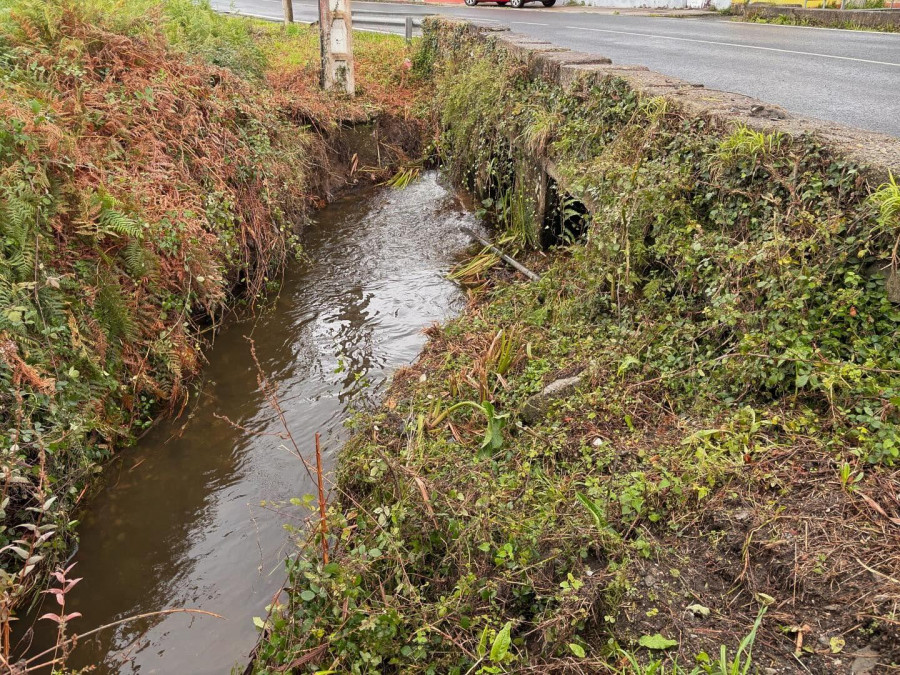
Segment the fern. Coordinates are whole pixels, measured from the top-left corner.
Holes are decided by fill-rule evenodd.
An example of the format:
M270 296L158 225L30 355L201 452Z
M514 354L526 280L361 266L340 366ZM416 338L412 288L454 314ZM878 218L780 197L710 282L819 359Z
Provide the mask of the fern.
M131 239L122 251L121 256L124 262L126 270L132 278L137 279L149 278L150 279L158 279L158 274L159 260L152 250L148 250L139 239Z
M33 205L10 190L5 190L4 199L3 218L0 218L0 232L21 244L27 235L31 224L35 222L36 211Z
M180 381L183 379L182 366L182 361L178 350L170 339L161 339L154 342L152 349L153 353L162 361L166 368L173 376L173 381Z
M97 219L101 227L98 233L102 235L126 236L135 239L140 239L143 235L143 228L139 223L129 216L117 210L104 208Z
M111 343L121 338L132 340L137 337L137 328L130 309L120 286L115 279L108 277L101 281L94 307L94 315L99 324L103 327L109 338Z

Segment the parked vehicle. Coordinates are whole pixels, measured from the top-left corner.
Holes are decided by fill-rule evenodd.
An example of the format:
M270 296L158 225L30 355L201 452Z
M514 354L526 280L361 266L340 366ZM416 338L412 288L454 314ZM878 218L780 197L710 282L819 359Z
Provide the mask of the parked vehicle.
M499 6L509 5L514 8L522 8L526 3L534 0L487 0L489 1L493 1ZM551 7L556 4L556 0L536 0L541 2L544 7ZM479 4L483 0L465 0L465 4L470 7L473 7Z

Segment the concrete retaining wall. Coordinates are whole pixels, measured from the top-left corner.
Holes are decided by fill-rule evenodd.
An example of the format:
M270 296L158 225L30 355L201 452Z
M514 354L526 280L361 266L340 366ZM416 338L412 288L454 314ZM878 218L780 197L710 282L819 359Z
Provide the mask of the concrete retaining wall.
M772 19L782 16L790 17L812 25L823 26L840 26L851 24L869 28L887 29L900 31L900 9L864 10L816 9L809 9L761 4L749 4L744 11L744 16L748 18L755 18Z

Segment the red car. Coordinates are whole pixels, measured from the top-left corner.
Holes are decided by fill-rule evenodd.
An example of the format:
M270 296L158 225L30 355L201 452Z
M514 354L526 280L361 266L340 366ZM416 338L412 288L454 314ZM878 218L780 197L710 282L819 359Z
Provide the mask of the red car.
M514 8L522 8L528 2L533 0L488 0L491 1L495 1L498 6L503 6L508 4ZM545 8L555 6L556 0L540 0ZM465 5L472 7L478 5L481 0L465 0Z

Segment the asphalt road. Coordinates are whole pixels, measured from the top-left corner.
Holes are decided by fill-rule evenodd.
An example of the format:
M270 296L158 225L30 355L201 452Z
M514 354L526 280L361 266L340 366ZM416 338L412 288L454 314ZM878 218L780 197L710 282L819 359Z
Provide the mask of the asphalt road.
M508 25L514 31L547 40L564 47L607 56L616 64L639 64L661 73L717 89L752 96L799 114L900 137L900 34L732 22L720 17L670 18L575 11L571 8L544 8L537 4L518 10L507 7L416 5L376 2L353 2L355 22L360 27L403 33L403 28L367 23L382 18L440 13ZM215 8L275 18L281 17L283 0L211 0ZM314 21L317 15L316 0L294 0L296 21Z

